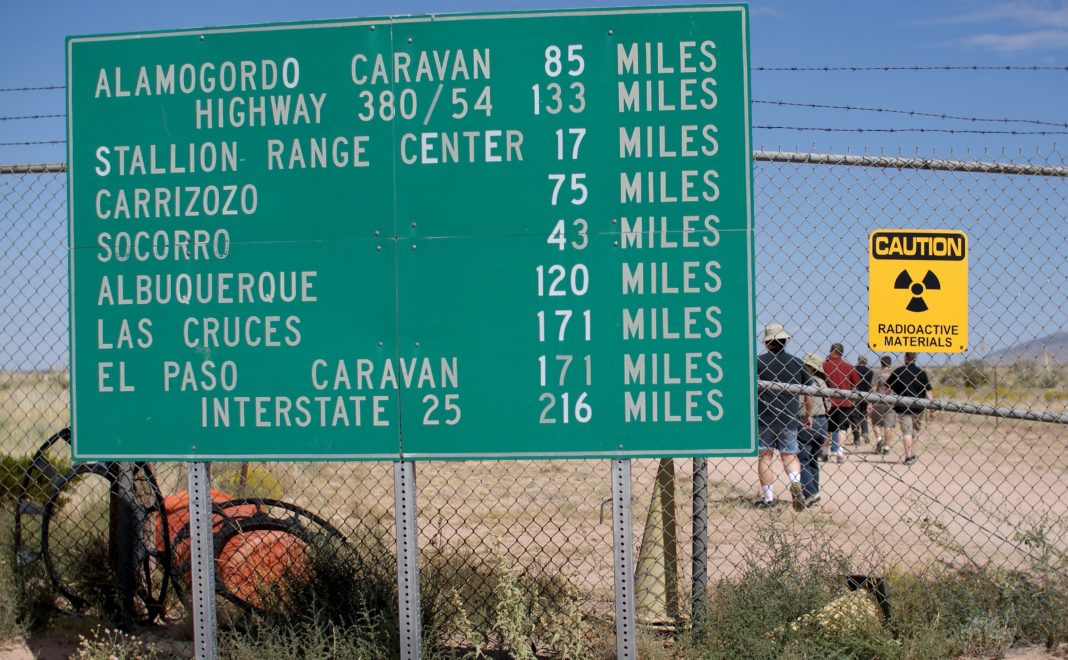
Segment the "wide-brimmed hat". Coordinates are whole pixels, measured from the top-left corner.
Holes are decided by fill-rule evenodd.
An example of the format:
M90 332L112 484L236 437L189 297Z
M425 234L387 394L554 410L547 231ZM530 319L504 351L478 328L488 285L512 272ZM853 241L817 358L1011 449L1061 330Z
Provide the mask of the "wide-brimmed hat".
M775 323L770 323L765 328L763 341L766 342L776 340L786 340L790 338L790 334L786 332L782 324Z
M819 356L813 353L807 353L802 358L802 362L807 366L811 367L820 374L824 374L823 366L823 362L819 357Z

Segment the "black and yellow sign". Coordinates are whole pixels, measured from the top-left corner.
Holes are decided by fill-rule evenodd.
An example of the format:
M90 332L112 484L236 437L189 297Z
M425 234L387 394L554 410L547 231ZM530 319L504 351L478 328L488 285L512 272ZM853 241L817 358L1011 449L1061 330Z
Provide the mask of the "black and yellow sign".
M869 347L878 352L892 352L901 351L958 353L967 349L968 283L967 253L968 247L967 235L959 231L929 230L876 230L869 235Z

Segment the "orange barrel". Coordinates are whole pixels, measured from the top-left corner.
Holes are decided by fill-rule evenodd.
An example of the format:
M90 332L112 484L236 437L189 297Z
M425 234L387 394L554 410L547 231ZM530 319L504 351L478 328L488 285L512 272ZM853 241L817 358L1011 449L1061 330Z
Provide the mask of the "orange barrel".
M273 592L280 584L292 579L305 577L309 569L305 543L297 537L284 531L268 530L254 530L236 534L224 545L216 562L219 578L234 596L256 607L266 608L271 597L281 595Z
M217 575L228 591L238 598L256 607L265 607L264 596L282 579L302 576L309 569L305 543L297 537L284 531L266 530L238 532L225 543L216 559ZM179 531L189 523L189 498L187 490L165 497L163 501L174 564L187 563L190 558L190 542L188 536L178 543L176 537ZM213 533L219 533L226 518L236 519L248 518L260 512L260 508L252 503L225 508L225 514L213 513ZM211 490L212 504L221 505L234 499L225 492ZM156 525L157 548L161 553L164 549L162 526Z

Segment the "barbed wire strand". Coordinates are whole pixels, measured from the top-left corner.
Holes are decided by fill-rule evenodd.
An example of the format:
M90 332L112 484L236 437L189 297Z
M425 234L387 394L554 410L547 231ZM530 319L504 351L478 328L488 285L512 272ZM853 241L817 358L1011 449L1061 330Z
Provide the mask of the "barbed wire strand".
M826 104L795 102L779 100L753 100L753 104L758 104L821 109L828 109L871 112L893 114L940 119L973 122L1008 123L1022 123L1035 125L1061 127L1068 128L1068 122L1052 122L1043 120L1031 119L990 118L971 117L942 113L861 106Z
M933 65L931 66L801 66L779 67L752 67L752 71L777 72L853 72L946 71L1062 71L1068 72L1068 66L991 66L969 65Z
M825 132L868 133L933 133L956 134L989 135L1049 136L1056 135L1068 135L1068 131L1039 131L1005 130L957 129L928 128L855 128L799 126L777 125L759 125L754 124L753 129Z
M1045 136L1068 135L1068 131L1035 131L1001 130L955 129L927 128L852 128L773 125L759 125L754 124L753 129L772 130L785 130L803 132L876 133L928 133L951 134L990 135ZM34 141L0 142L0 146L19 146L65 144L66 140L40 140Z
M65 144L67 140L38 140L34 141L24 141L4 142L0 142L0 146L20 146L43 145L48 145Z
M895 72L944 71L1007 71L1026 72L1049 71L1068 72L1068 66L1042 66L1034 65L1030 66L1010 65L1000 66L978 65L929 65L895 66L888 65L884 66L763 66L751 67L751 71L766 72ZM65 89L66 85L42 85L38 86L24 86L0 88L0 93L51 90L60 90Z
M1043 126L1062 127L1068 129L1068 122L1054 122L1036 119L971 117L944 113L863 106L810 103L779 100L767 100L755 99L752 103L757 104L818 109L826 109L894 114L909 116L961 121L977 123L981 122L992 123L1018 123ZM0 116L1 121L53 119L66 117L65 113L23 115L11 116Z
M65 85L48 85L46 86L30 86L14 87L0 88L0 93L15 92L21 92L45 90L58 90L65 89Z
M15 116L0 116L0 121L29 120L47 119L58 118L62 118L66 116L65 113L58 113L56 114L21 115Z

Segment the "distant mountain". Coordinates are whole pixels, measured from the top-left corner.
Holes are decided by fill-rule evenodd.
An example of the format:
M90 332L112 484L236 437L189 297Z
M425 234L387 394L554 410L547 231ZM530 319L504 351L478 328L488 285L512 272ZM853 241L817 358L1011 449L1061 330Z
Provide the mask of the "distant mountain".
M992 365L1008 365L1019 362L1030 362L1042 365L1068 365L1068 332L1062 331L1031 340L994 353L986 357L984 361Z

